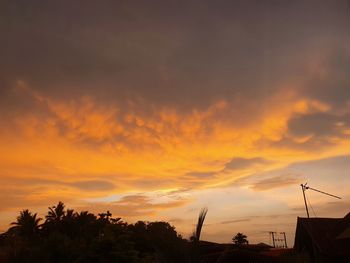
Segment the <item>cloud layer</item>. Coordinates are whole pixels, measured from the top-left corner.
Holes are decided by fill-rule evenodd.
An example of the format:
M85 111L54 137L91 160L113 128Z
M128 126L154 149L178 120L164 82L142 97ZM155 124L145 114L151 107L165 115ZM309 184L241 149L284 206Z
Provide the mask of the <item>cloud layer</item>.
M349 70L350 64L349 1L295 1L287 3L252 1L200 1L153 1L146 3L130 1L107 1L97 4L93 1L48 3L8 1L1 6L0 77L0 197L9 201L0 203L0 212L12 213L26 207L43 211L61 199L74 208L111 210L115 214L133 220L137 218L173 220L185 231L192 231L191 219L201 206L209 206L215 214L208 225L208 236L220 241L223 227L216 231L211 225L237 224L246 229L258 219L247 220L257 209L265 216L261 220L272 227L266 218L283 209L285 217L275 219L286 227L293 219L300 203L293 193L293 186L309 178L334 190L336 174L343 180L349 154L350 118ZM257 222L252 235L258 239L262 223ZM335 215L335 209L324 200L327 211ZM229 203L231 193L240 201ZM187 216L179 217L185 210ZM275 198L276 193L284 198Z

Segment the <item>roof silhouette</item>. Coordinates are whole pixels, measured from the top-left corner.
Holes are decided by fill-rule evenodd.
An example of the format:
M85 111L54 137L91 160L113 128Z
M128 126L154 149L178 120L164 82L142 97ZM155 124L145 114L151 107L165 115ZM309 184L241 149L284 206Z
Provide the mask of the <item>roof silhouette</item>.
M298 217L294 248L298 251L301 251L307 249L312 256L322 255L323 256L345 256L350 257L350 212L343 218L302 218Z

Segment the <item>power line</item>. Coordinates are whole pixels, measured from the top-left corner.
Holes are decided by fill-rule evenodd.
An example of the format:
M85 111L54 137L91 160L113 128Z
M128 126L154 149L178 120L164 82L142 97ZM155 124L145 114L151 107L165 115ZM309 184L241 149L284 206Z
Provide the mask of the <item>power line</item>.
M309 205L310 206L312 211L314 215L314 217L317 217L314 210L312 204L311 206L311 202L310 202L308 197L306 196L307 201Z
M315 216L316 218L316 215L311 204L307 198L305 192L309 189L326 195L330 196L334 198L341 199L340 197L332 194L326 193L328 192L321 191L317 189L307 186L307 183L299 185L301 186L304 200L305 207L308 219L309 217L309 212L308 208L307 201L309 202L310 206L312 209Z

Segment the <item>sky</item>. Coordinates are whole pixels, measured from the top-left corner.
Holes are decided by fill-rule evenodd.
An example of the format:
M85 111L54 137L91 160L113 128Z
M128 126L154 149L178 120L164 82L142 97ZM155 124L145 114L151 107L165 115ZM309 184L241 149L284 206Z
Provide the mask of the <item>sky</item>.
M201 208L208 207L208 213L202 236L206 240L228 243L237 232L244 232L251 243L270 242L268 231L286 232L289 244L293 244L297 216L306 216L300 184L307 182L312 187L341 196L340 200L307 190L311 215L319 217L344 217L350 210L350 83L350 1L344 1L132 1L43 1L5 0L0 3L0 197L0 230L6 230L21 209L27 208L44 217L48 207L62 201L70 208L94 212L111 211L113 215L131 223L138 220L169 221L186 239L190 236Z

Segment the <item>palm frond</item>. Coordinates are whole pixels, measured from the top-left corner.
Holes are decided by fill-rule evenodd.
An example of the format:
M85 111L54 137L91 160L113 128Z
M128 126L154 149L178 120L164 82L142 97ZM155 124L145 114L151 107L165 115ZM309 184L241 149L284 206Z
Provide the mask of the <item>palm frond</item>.
M203 226L208 210L207 208L202 208L202 209L199 214L198 221L196 227L194 238L194 240L198 242L200 239L200 237Z

